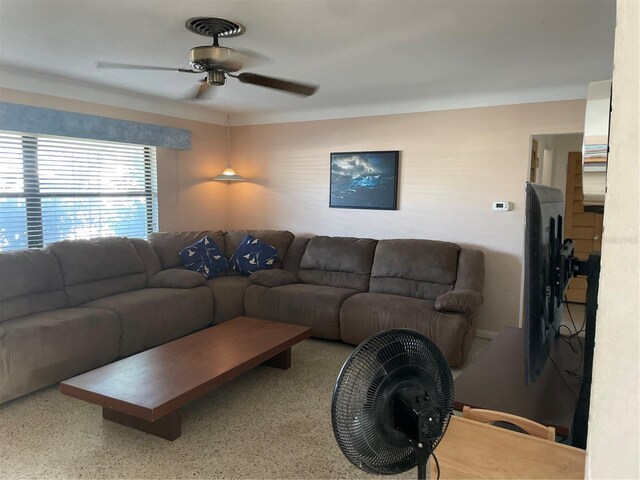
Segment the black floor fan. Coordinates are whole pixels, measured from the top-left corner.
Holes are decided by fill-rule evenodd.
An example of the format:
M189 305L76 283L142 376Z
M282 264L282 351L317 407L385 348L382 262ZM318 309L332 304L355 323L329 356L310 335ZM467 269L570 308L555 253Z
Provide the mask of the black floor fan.
M452 376L448 365L439 349L427 338L415 331L407 329L391 329L372 336L357 347L342 367L335 386L332 404L332 423L335 436L341 450L352 463L366 472L378 474L398 474L418 466L418 479L427 479L427 461L444 434L449 423L454 401Z

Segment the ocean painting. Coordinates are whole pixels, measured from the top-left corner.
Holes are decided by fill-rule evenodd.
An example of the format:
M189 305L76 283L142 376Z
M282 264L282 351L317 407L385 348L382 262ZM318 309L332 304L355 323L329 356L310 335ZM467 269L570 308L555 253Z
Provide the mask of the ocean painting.
M397 186L399 151L380 151L376 152L351 152L331 153L330 207L338 208L378 209L391 210L397 210Z

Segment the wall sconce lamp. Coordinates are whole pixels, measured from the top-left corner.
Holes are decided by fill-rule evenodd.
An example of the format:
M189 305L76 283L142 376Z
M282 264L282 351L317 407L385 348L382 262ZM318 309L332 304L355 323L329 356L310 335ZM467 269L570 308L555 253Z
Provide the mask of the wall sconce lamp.
M222 174L216 176L211 179L215 181L235 182L246 181L244 177L236 174L235 170L231 167L230 160L230 127L229 116L228 114L226 119L227 133L227 167L223 170Z

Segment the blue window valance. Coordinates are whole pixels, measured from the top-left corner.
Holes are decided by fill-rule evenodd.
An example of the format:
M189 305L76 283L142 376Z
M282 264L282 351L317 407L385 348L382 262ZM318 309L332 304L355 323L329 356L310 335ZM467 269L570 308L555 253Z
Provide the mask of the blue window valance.
M191 131L188 130L111 118L45 108L10 103L0 102L0 130L26 133L51 135L100 140L160 147L182 150L189 150L191 146Z

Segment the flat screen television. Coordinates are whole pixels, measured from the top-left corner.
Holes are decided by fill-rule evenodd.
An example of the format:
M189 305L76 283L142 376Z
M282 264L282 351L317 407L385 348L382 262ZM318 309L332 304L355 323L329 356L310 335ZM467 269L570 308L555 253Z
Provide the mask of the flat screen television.
M561 190L527 182L526 187L525 266L524 289L524 343L525 381L527 385L535 381L544 368L549 352L550 344L559 330L561 320L563 295L570 276L570 260L572 256L572 242L563 243L563 229L564 197Z

